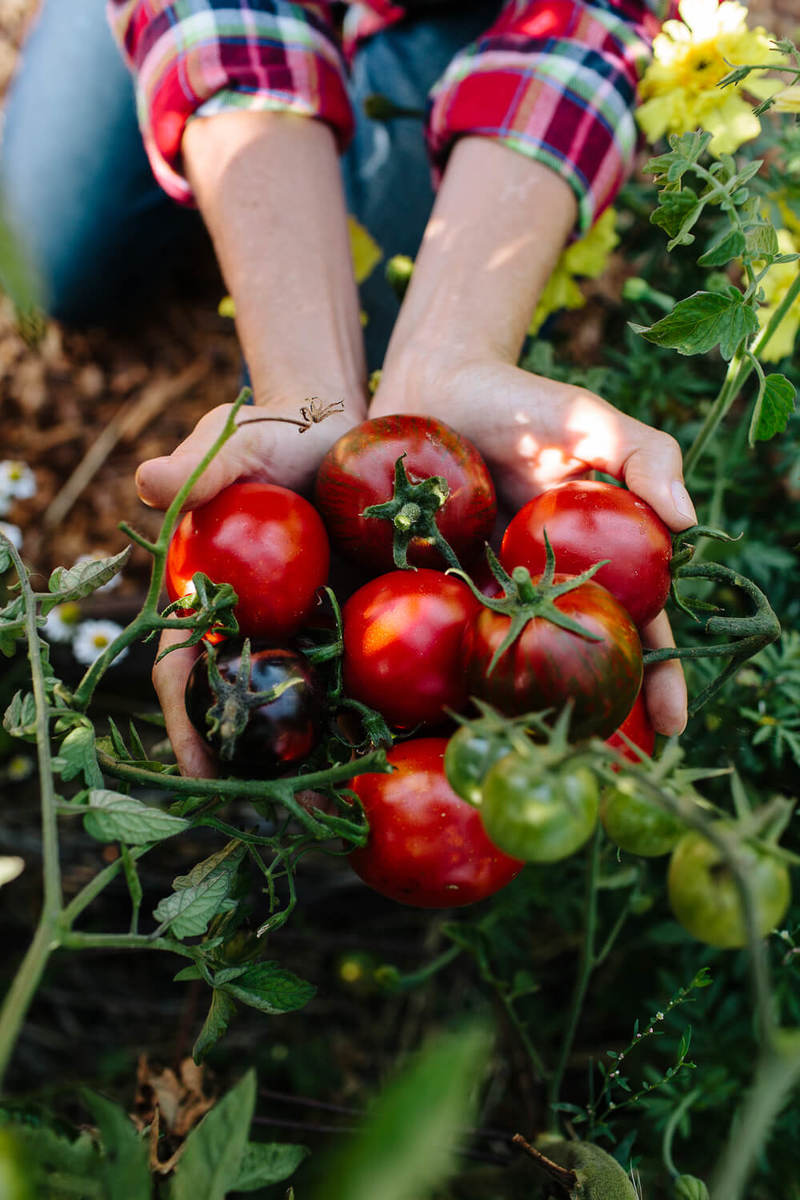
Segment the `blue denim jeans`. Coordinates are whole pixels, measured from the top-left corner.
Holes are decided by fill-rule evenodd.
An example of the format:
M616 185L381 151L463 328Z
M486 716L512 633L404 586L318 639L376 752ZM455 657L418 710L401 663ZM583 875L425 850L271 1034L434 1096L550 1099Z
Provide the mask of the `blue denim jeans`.
M178 206L156 184L145 156L136 119L132 81L107 26L104 0L45 0L29 36L6 104L0 153L0 188L10 220L27 246L44 284L46 307L52 316L72 324L102 323L132 303L145 303L172 264L191 260L191 249L204 234L198 212ZM350 84L356 123L355 137L341 164L349 211L371 232L387 258L396 253L415 254L434 199L421 120L407 117L375 122L363 114L363 98L372 93L384 95L400 107L423 109L429 89L455 53L489 25L500 7L498 0L423 12L367 40L355 58ZM379 367L398 307L380 264L362 287L362 304L369 318L365 335L370 368Z

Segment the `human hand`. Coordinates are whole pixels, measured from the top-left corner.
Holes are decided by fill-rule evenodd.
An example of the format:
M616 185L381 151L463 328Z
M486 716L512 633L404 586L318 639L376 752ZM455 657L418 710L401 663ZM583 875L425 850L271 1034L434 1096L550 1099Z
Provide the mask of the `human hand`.
M428 352L423 358L395 356L390 370L385 369L370 410L370 417L399 411L434 414L474 442L488 463L501 498L512 514L536 493L565 480L582 476L595 469L614 476L649 503L672 531L679 531L697 522L694 508L683 483L680 449L673 438L617 411L609 402L584 389L536 376L506 362L485 359L454 365ZM645 693L649 715L656 730L668 736L682 731L687 721L687 693L682 669L678 661L669 661L647 669ZM674 645L668 619L664 612L642 631L643 645L649 649Z
M301 492L309 489L320 460L329 447L354 421L333 404L323 416L301 432L298 426L260 418L277 414L259 407L244 406L236 413L237 430L216 455L191 492L187 507L199 506L236 479L245 478L277 483ZM187 719L184 703L186 680L201 650L197 647L172 650L153 667L153 682L165 717L166 729L183 775L207 777L215 775L215 762L203 741ZM137 473L137 486L141 499L152 507L166 508L218 437L233 406L225 404L206 414L187 438L169 455L144 462ZM160 640L159 653L186 639L184 631L166 631ZM324 406L317 405L316 413L325 412ZM361 406L353 410L363 415Z

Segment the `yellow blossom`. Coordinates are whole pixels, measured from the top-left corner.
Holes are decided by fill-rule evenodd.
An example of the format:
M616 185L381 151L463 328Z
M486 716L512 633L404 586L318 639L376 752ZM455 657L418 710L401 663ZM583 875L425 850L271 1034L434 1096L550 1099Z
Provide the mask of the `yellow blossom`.
M713 134L709 148L713 154L732 153L742 144L760 133L760 124L737 84L721 88L717 85L735 66L768 62L779 66L786 57L770 47L771 37L763 27L747 29L747 8L733 0L681 0L679 11L681 19L666 21L653 43L653 60L645 72L640 87L640 102L635 116L650 143L667 134L679 134L701 128ZM763 100L780 87L780 83L765 78L763 70L750 73L744 84L747 93Z
M783 89L775 94L773 106L774 110L779 112L800 113L800 84L794 84Z
M772 265L760 283L766 300L759 310L759 322L761 330L765 328L786 292L797 276L799 266L798 261L779 263ZM792 353L800 324L800 297L798 295L759 356L766 362L776 362ZM787 229L778 229L777 234L780 254L797 253L800 249L800 232L794 235Z
M605 267L610 253L619 241L615 228L616 215L614 209L606 209L586 235L569 245L562 253L540 297L529 328L529 333L534 336L551 313L564 309L574 309L584 306L586 299L574 277L595 278L601 274Z

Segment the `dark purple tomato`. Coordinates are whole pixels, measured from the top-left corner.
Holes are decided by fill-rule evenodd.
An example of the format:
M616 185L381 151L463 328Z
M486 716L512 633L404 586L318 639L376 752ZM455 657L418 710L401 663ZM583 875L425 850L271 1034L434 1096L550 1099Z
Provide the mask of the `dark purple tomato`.
M204 652L194 665L187 682L185 700L188 717L218 757L222 766L230 773L265 778L279 775L307 757L320 740L324 716L324 689L312 665L302 653L287 646L270 646L254 642L250 651L249 678L242 677L242 642L226 642L214 654L221 682L216 696L209 675L208 652Z

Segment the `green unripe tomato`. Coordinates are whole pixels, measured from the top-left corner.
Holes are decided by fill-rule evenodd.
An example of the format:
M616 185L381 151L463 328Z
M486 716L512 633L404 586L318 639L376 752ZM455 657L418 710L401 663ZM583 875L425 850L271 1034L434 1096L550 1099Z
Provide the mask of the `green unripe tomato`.
M481 814L488 838L505 852L525 861L542 863L558 861L574 853L585 843L595 828L598 811L598 786L594 775L588 768L579 766L546 771L537 760L515 752L503 756L489 771L484 781Z
M479 807L482 802L483 783L488 772L495 762L510 752L508 740L500 734L486 731L475 725L464 725L457 730L449 740L444 757L444 770L449 784L460 797L475 807Z
M622 777L619 781L603 790L600 802L600 816L606 835L622 850L642 857L656 857L669 853L685 831L685 827L677 818L660 807L645 793L636 780L631 777Z
M689 933L700 941L721 948L736 948L744 946L747 940L743 908L734 877L719 849L699 833L687 832L674 848L668 871L668 896L675 917ZM737 848L744 872L752 889L757 913L758 935L765 936L779 923L788 907L792 895L788 867L766 851L742 842Z

